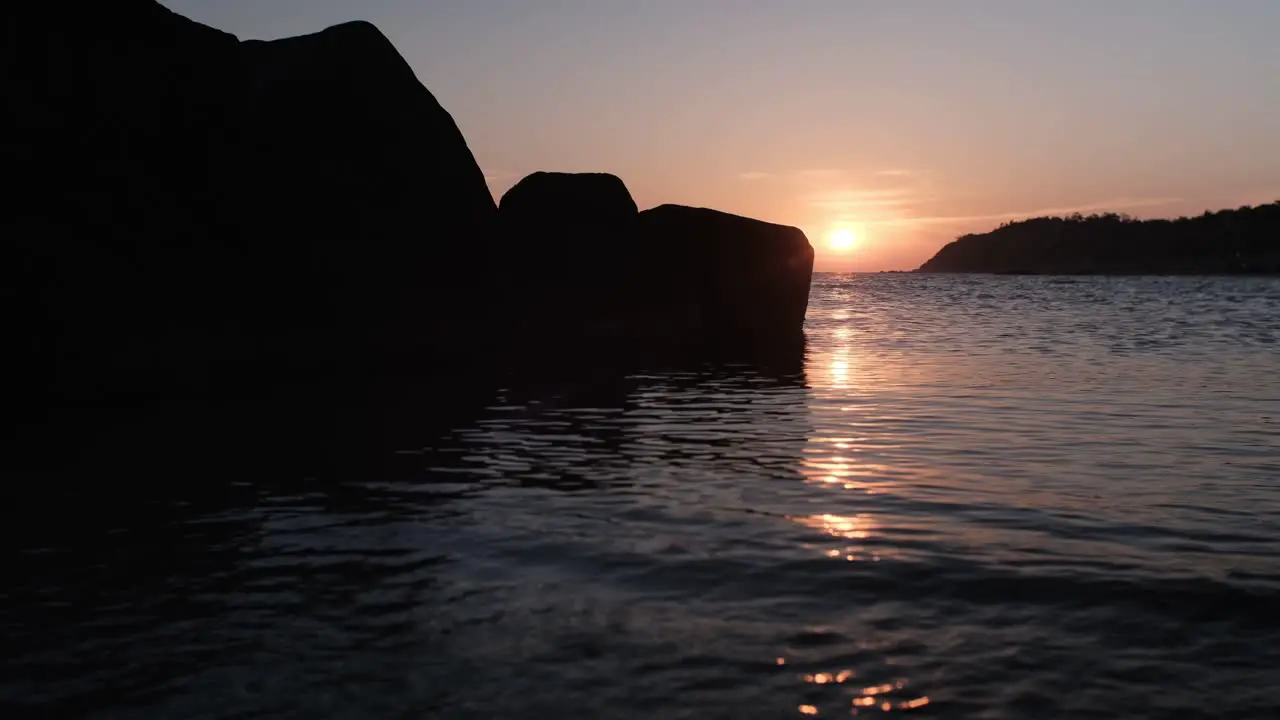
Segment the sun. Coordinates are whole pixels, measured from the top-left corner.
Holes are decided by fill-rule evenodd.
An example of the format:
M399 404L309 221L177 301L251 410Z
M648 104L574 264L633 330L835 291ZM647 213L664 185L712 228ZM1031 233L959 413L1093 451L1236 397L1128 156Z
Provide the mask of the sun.
M857 242L857 236L853 229L846 227L838 227L833 229L828 233L827 242L830 248L838 252L848 252L853 249Z

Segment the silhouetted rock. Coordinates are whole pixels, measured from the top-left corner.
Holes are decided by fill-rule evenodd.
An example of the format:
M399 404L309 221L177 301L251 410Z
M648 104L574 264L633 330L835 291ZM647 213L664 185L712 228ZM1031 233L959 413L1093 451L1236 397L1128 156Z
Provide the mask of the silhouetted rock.
M640 223L646 255L645 275L657 294L675 308L691 308L697 317L693 321L709 336L725 339L776 338L801 332L806 311L814 261L814 251L802 230L708 209L671 205L663 205L640 213Z
M1194 218L1139 220L1115 214L1036 218L1005 224L988 233L966 235L949 244L919 268L919 272L941 272L1025 274L1280 274L1280 202L1271 204L1205 213Z
M3 165L12 204L3 221L3 291L9 328L27 342L15 350L25 388L63 394L205 385L201 377L351 366L373 367L392 357L438 362L467 344L475 298L459 303L469 275L483 268L496 206L458 128L385 38L371 25L353 22L306 37L250 43L182 18L150 0L120 0L109 3L30 3L0 11L4 35L3 90L13 123L3 141Z
M504 223L528 232L556 232L584 230L615 229L633 224L639 210L624 182L615 175L604 173L581 173L535 172L522 179L504 194L499 204L499 211Z
M542 343L588 345L628 335L624 310L636 297L639 288L633 281L637 205L622 180L612 174L536 172L520 180L504 194L499 204L500 233L493 251L511 312L509 334L532 336Z
M245 42L177 15L151 0L119 0L108 3L12 3L0 11L5 43L0 51L9 124L0 143L10 210L0 224L0 292L12 344L10 384L41 401L135 392L200 390L319 371L438 369L449 363L509 357L513 348L554 345L571 338L617 347L799 332L803 319L814 253L800 231L711 211L666 206L641 214L622 181L612 175L535 173L510 189L498 210L461 132L384 36L368 23L349 23L296 39Z
M260 219L264 241L292 244L284 261L310 255L323 298L330 302L319 317L332 316L345 330L339 337L365 336L380 344L378 354L419 355L431 359L450 352L476 320L457 302L474 283L470 273L484 270L486 235L496 209L482 173L457 126L383 35L368 23L348 23L305 37L242 44L252 82L248 121L254 158L248 217Z
M802 329L814 259L813 248L800 230L711 210L669 205L639 213L624 183L613 175L538 172L523 179L506 193L499 204L502 264L508 268L503 282L513 314L508 332L555 339L556 344L661 348L707 348L730 341L798 336Z

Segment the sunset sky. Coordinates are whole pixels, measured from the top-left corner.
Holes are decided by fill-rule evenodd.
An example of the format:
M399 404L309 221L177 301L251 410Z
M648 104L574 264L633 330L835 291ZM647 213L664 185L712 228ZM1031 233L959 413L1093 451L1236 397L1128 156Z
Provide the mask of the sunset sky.
M804 228L818 250L818 270L913 269L955 236L1030 215L1111 209L1141 216L1173 216L1280 199L1280 95L1274 79L1280 64L1280 2L1265 0L748 0L163 0L172 10L246 38L268 39L310 32L353 18L373 21L387 34L460 126L497 196L534 170L609 171L624 178L642 209L667 202L713 207Z

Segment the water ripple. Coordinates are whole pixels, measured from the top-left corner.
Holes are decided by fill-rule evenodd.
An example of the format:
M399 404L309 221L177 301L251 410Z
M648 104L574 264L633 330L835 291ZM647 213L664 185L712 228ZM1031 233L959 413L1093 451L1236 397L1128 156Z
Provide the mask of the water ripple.
M802 359L600 370L555 380L503 377L443 427L430 399L393 391L375 410L331 407L294 416L301 441L274 455L233 454L195 479L217 453L150 464L168 489L151 500L119 499L98 506L92 520L69 520L59 506L9 529L6 583L0 589L0 708L54 717L820 717L902 713L954 717L1273 717L1280 713L1280 625L1272 619L1280 597L1280 281L1263 279L818 276Z

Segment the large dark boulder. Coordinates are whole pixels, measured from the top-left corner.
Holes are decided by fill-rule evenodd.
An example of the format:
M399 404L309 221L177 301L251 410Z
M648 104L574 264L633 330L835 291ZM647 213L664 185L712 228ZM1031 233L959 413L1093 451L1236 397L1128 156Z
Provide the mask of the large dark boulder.
M224 58L238 45L234 37L190 22L149 1L65 5L57 3L11 3L0 11L4 37L1 91L7 108L0 167L12 200L0 221L5 323L23 343L14 352L19 388L37 394L46 389L105 389L159 382L169 368L188 379L198 371L178 356L205 355L195 342L200 335L213 339L224 326L216 297L202 291L200 280L238 266L233 252L213 241L211 167L222 143L210 131L226 127Z
M519 339L523 346L580 350L587 346L704 348L731 343L801 336L815 253L801 230L707 209L666 205L640 213L623 181L610 174L537 172L523 179L506 193L499 204L500 232L496 254L503 258L502 286L509 314L502 334Z
M254 174L240 177L251 184L245 215L276 251L287 248L286 267L303 258L311 264L310 277L322 283L314 289L328 304L313 316L334 319L342 328L341 338L364 335L380 346L380 354L437 357L452 350L477 320L457 304L485 263L486 236L497 210L482 173L457 126L388 41L374 26L360 22L337 26L310 36L241 44L251 88L243 122Z
M375 367L391 357L439 362L464 346L475 302L458 303L470 275L483 266L496 206L458 128L387 40L371 25L355 22L301 38L249 43L178 16L151 0L119 0L109 3L25 3L1 9L0 75L8 122L0 130L0 166L11 195L0 225L0 289L24 388L61 394L199 386L237 372L273 373L356 365Z
M624 227L635 222L639 210L624 182L615 175L604 173L535 172L521 179L504 194L499 204L499 211L504 222L516 225L526 231L560 232Z
M494 251L503 270L501 284L510 297L509 304L521 310L512 317L517 330L564 341L564 336L580 336L619 331L624 306L634 301L639 288L633 283L638 207L622 180L612 174L536 172L519 181L504 194L499 204L500 231Z
M687 324L691 310L702 333L714 340L764 340L800 335L805 317L814 262L814 251L804 233L797 228L775 224L713 210L667 204L639 213L639 221L647 258L645 272L655 294Z

